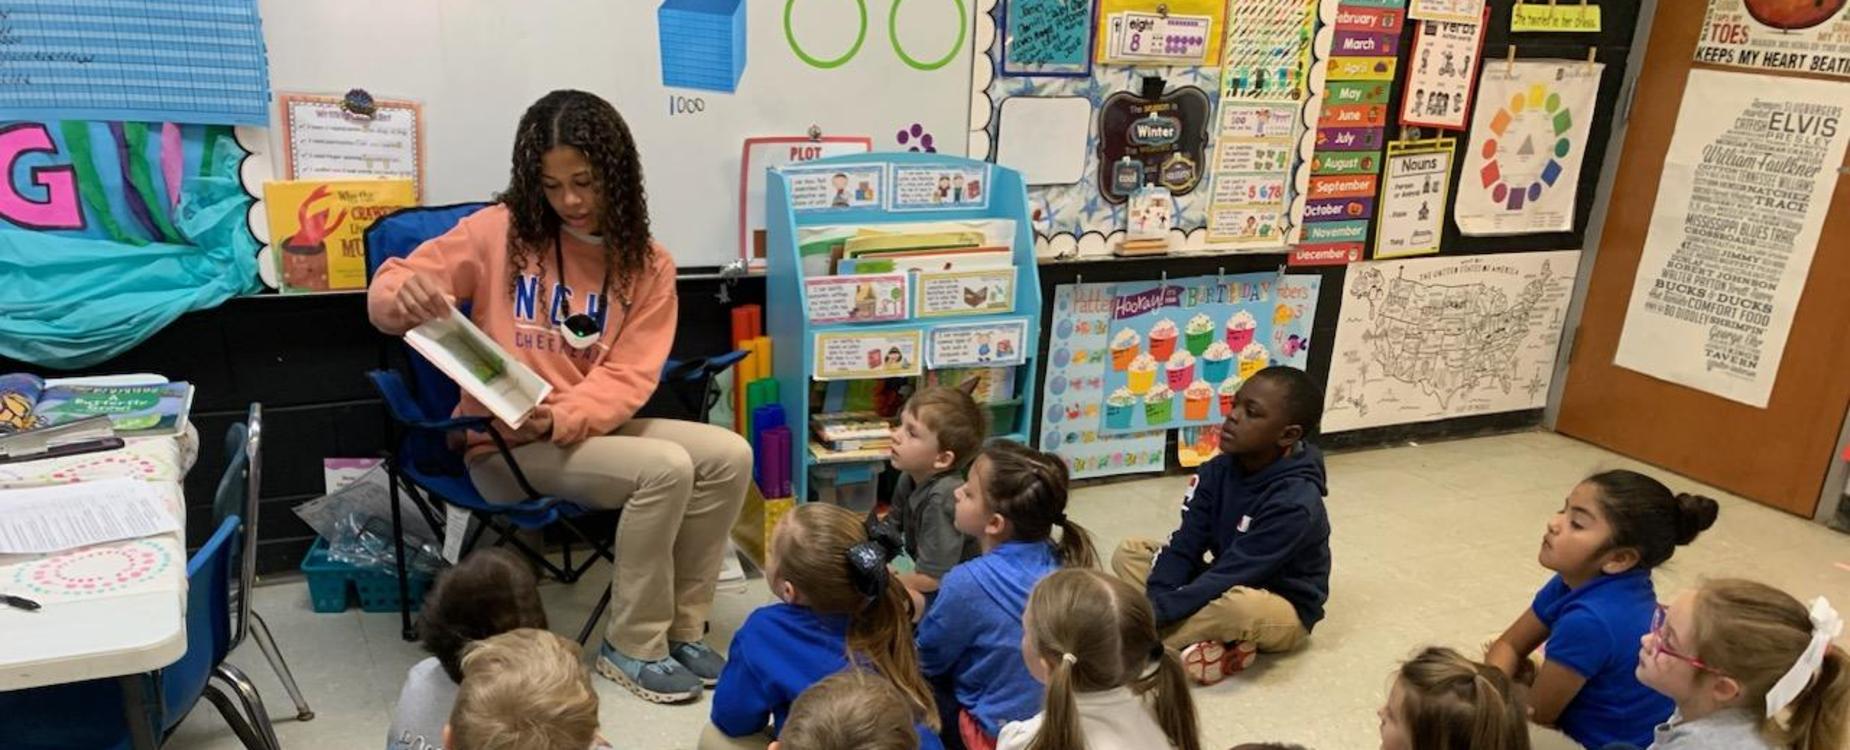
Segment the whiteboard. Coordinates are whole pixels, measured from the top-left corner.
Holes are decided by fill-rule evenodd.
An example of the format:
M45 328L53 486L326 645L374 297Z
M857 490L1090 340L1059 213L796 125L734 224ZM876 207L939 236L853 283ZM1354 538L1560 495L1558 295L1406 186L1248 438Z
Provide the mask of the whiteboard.
M363 87L376 98L411 99L425 104L428 205L486 200L506 185L516 124L528 105L551 89L578 88L604 96L623 113L641 152L654 234L683 267L719 266L738 258L740 158L745 137L803 135L813 124L829 135L868 135L877 150L905 150L897 136L917 123L940 153L964 155L970 117L976 0L746 0L746 64L735 93L663 86L657 16L662 0L313 0L259 0L274 91L337 94ZM833 68L819 68L799 58L790 40L812 58L825 62L849 52L865 17L865 36L854 56ZM274 167L281 174L280 128L268 133ZM697 112L675 113L676 96L699 101ZM920 65L908 64L896 47Z

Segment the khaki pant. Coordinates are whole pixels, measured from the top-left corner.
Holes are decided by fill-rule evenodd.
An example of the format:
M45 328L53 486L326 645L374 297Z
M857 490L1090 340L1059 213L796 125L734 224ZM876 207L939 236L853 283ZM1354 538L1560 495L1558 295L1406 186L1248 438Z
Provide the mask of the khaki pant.
M1261 652L1270 653L1291 651L1303 645L1309 637L1294 608L1285 598L1263 589L1235 587L1210 602L1191 616L1162 630L1163 641L1168 646L1178 650L1204 640L1251 642ZM1144 591L1156 555L1164 545L1153 540L1134 538L1122 542L1112 556L1111 567L1114 574L1140 591Z
M619 651L632 658L651 660L667 658L668 641L692 642L702 640L727 539L751 479L752 451L743 438L721 427L679 420L635 419L608 434L563 449L545 441L512 449L522 471L537 491L593 508L623 510L616 536L612 607L604 638ZM469 469L475 486L490 501L511 501L525 497L499 453L476 460Z

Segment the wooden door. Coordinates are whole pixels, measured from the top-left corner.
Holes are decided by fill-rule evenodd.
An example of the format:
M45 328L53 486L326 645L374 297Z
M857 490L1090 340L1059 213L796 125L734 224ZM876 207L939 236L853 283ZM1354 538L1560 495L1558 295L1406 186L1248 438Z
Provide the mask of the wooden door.
M1813 516L1850 398L1850 278L1850 187L1841 172L1766 409L1759 409L1614 366L1614 358L1657 193L1658 183L1691 67L1694 50L1703 26L1705 2L1660 2L1641 72L1581 321L1573 345L1557 430L1779 509L1807 517Z

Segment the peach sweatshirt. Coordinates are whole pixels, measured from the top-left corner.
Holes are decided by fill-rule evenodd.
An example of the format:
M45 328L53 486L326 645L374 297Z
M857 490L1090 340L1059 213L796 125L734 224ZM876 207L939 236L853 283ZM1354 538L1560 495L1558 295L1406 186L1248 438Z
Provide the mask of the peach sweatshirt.
M448 233L424 243L404 259L391 259L381 266L368 289L368 311L375 324L390 332L402 332L407 326L395 312L394 295L412 272L424 272L460 302L473 302L470 319L516 358L552 384L553 443L564 446L613 431L628 420L653 393L676 332L678 309L674 262L664 247L654 245L626 312L612 280L612 305L597 297L603 275L602 248L562 232L565 278L561 288L552 246L542 248L546 277L537 276L538 266L530 263L510 290L508 246L509 210L498 203L467 217ZM566 344L557 327L570 311L605 318L600 340L579 351ZM492 440L483 433L469 432L467 455L470 460L494 450ZM455 414L487 417L486 408L464 392Z

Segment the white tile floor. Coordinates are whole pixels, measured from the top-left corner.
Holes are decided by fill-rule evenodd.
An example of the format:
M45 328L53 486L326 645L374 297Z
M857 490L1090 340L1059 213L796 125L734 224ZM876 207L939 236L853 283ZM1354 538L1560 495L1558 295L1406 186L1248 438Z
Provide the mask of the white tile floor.
M1350 750L1376 746L1376 710L1396 662L1428 642L1471 649L1512 621L1546 577L1534 557L1544 522L1579 478L1605 468L1635 468L1663 477L1675 489L1710 493L1724 505L1718 524L1656 575L1664 597L1702 577L1725 575L1754 577L1805 598L1821 594L1850 607L1850 540L1822 526L1710 490L1568 438L1535 432L1336 455L1328 459L1335 568L1328 618L1317 627L1308 650L1283 658L1263 658L1253 672L1196 694L1206 748L1223 748L1246 741L1287 740L1323 750ZM368 614L317 615L309 611L304 584L293 582L262 588L257 599L317 714L311 722L296 722L286 695L254 646L247 644L231 657L258 684L284 746L292 748L380 748L403 674L421 656L415 644L401 642L396 615ZM1076 491L1072 516L1095 532L1105 550L1129 535L1161 537L1171 530L1185 477L1174 476L1088 487ZM623 750L691 747L706 717L707 703L667 708L645 703L598 677L604 733ZM556 630L572 636L596 598L603 572L576 586L547 585L542 590ZM230 749L239 745L215 712L201 704L168 747ZM721 594L713 618L713 638L722 649L747 611L770 600L762 583L754 580L744 593Z

